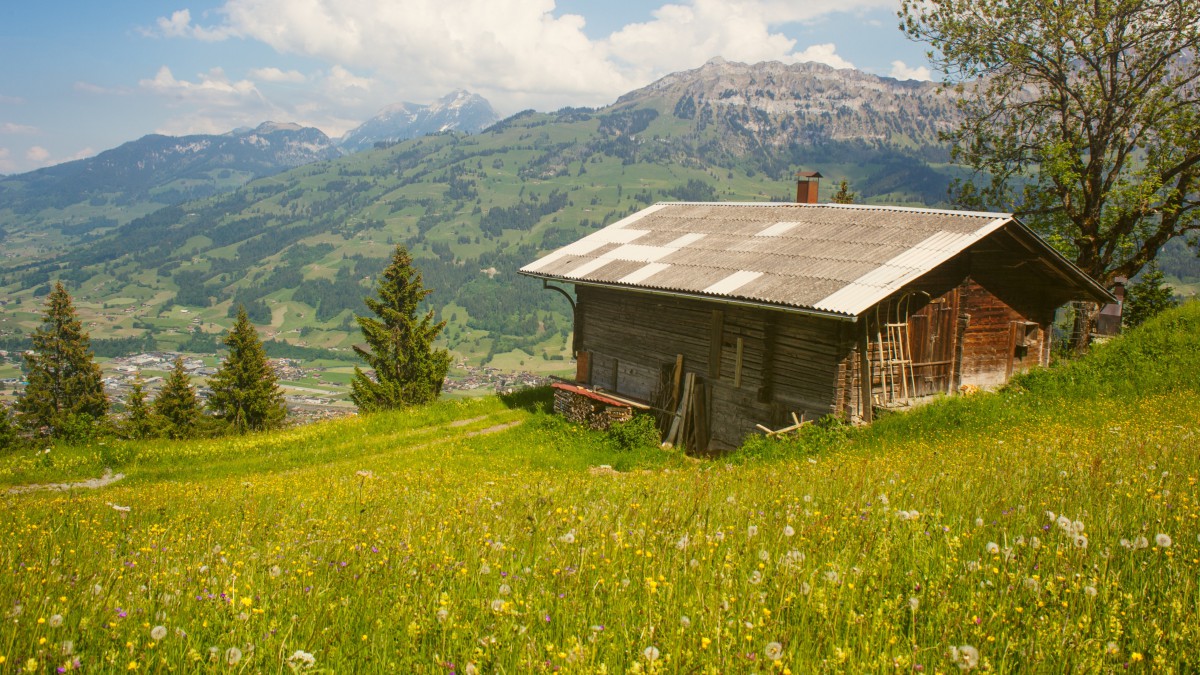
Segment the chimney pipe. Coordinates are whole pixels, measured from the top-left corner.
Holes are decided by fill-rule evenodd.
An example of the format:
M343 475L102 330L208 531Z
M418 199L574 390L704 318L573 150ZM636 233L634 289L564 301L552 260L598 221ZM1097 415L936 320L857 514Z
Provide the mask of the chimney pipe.
M802 171L796 173L797 184L796 199L796 203L807 204L816 204L818 200L818 194L819 180L822 176L819 172L811 171Z

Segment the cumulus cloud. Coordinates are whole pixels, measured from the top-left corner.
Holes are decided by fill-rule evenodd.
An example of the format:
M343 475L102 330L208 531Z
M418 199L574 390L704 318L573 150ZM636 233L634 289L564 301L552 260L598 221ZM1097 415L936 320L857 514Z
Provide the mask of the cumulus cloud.
M0 124L0 133L16 135L32 135L41 132L37 127L9 122Z
M411 101L443 96L447 83L478 91L502 107L551 107L564 104L599 105L670 72L697 67L716 55L740 62L817 60L839 68L851 66L830 44L801 45L778 30L781 25L814 20L829 13L893 6L894 0L684 0L661 5L646 22L631 24L599 40L587 37L583 16L556 13L555 0L413 0L385 2L364 0L224 0L218 25L198 26L186 9L159 20L157 34L211 40L234 35L266 44L281 54L301 55L324 61L329 69L321 80L323 87L342 85L352 91L400 92ZM299 75L260 69L248 76L260 82L291 81L271 77Z
M248 100L261 100L261 96L254 83L249 80L232 81L225 74L222 68L214 68L205 73L199 74L196 81L178 80L168 66L161 66L154 78L141 80L139 84L142 88L157 93L167 95L177 100L227 106L238 105Z
M161 17L157 19L155 27L141 29L143 34L154 37L164 37L171 38L180 37L193 38L204 41L218 41L226 39L236 34L231 27L225 26L214 28L208 28L192 24L190 12L187 8L173 12L169 17Z
M41 146L32 146L27 150L25 155L26 159L32 162L40 164L46 161L50 156L50 152Z
M911 67L901 60L894 60L891 64L892 67L889 75L894 78L900 80L914 80L929 81L933 78L930 69L924 66Z
M301 83L307 80L305 75L296 70L291 70L285 71L275 67L264 67L250 70L248 74L251 79L265 82L288 83Z

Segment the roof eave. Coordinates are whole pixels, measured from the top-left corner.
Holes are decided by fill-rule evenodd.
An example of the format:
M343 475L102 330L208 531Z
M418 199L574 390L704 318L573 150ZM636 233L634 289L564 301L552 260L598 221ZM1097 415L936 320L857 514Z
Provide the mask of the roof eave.
M1060 265L1068 275L1074 278L1085 290L1090 291L1093 299L1102 304L1114 303L1118 302L1117 298L1097 281L1045 241L1016 217L1012 217L1011 222L1015 229L1022 235L1027 243L1039 249Z

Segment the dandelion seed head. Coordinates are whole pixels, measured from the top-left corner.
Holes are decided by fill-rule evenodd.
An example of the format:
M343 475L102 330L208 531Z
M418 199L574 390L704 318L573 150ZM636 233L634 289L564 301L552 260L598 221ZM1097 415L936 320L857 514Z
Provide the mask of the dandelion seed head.
M225 659L227 664L231 666L237 665L243 657L242 651L236 647L229 647L225 653Z
M56 628L62 625L64 618L59 614L52 615L48 621L50 627Z
M1172 540L1170 536L1164 533L1158 533L1155 537L1155 543L1157 547L1164 548L1168 548L1172 546Z
M660 654L659 650L653 646L649 646L643 650L643 654L648 661L653 662L659 658Z
M167 629L161 625L157 625L150 630L150 637L155 641L162 641L167 635Z
M783 655L783 648L781 643L772 641L765 645L764 654L767 659L771 661L776 661L781 659Z

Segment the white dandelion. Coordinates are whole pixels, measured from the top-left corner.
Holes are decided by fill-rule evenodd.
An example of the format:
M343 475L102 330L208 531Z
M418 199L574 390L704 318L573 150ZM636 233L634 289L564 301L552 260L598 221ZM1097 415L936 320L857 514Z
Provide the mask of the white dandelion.
M150 634L151 638L156 642L161 641L167 636L167 629L161 625L157 625L151 629Z
M296 650L292 655L288 657L288 663L294 667L300 669L312 668L315 664L315 656L311 653L300 650Z
M781 659L783 655L783 648L781 643L772 641L767 644L764 650L764 654L767 659L771 661L777 661Z
M691 621L689 617L683 614L680 619L680 625L685 628L689 627L691 625Z
M916 612L919 607L920 602L918 598L914 596L909 598L908 603L909 608L912 612Z
M61 626L64 620L61 614L54 614L49 618L48 622L51 628L56 628Z
M974 647L970 645L963 645L956 647L950 647L951 660L957 665L960 670L972 670L978 666L979 656L978 650Z
M794 528L788 524L783 530L784 536L789 537L794 536L795 532Z
M987 552L992 555L997 555L1000 551L1000 546L995 542L988 542L985 548Z
M758 534L758 527L755 525L750 525L747 529L747 536L751 538Z
M755 569L751 574L748 580L750 584L756 585L762 582L763 576L761 572Z
M650 646L643 650L643 654L648 661L652 662L657 660L660 655L660 651L654 646Z
M1157 547L1164 548L1168 548L1172 546L1172 540L1170 536L1164 533L1158 533L1155 538L1155 542Z
M225 651L225 659L227 664L231 666L237 665L241 660L243 655L241 650L236 647L231 647Z

